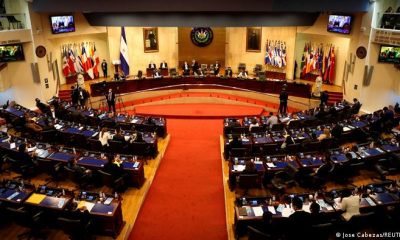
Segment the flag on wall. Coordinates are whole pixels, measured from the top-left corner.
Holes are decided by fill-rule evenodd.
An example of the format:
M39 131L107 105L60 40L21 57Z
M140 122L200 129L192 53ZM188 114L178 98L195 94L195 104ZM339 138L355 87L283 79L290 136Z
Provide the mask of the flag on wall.
M124 27L121 27L121 35L120 50L120 54L121 68L125 75L126 76L130 75L129 74L129 63L128 50Z
M265 64L271 66L281 68L285 68L287 64L286 59L286 43L282 41L279 41L267 40L266 47Z

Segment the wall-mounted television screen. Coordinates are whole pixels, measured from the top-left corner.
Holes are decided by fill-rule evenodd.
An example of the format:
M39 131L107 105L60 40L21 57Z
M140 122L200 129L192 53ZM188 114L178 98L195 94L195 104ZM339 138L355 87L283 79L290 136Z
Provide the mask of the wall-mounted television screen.
M378 62L387 63L400 63L400 47L393 46L381 45L379 53Z
M10 45L0 45L0 62L5 62L20 61L25 60L24 55L22 44L14 44Z
M351 30L351 28L352 16L340 15L329 15L328 25L327 27L327 31L332 32L345 34L349 34Z
M75 30L75 24L73 15L65 15L61 16L50 16L51 25L52 33L55 34L61 33L74 32Z

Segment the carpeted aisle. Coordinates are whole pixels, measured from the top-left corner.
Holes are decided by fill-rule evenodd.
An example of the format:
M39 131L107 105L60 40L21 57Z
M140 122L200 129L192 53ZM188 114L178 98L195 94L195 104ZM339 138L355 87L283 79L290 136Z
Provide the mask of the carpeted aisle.
M168 131L172 136L166 153L139 214L129 239L134 240L143 240L152 239L156 240L171 239L177 240L182 239L214 239L227 239L222 172L220 156L219 137L222 130L222 120L167 119Z

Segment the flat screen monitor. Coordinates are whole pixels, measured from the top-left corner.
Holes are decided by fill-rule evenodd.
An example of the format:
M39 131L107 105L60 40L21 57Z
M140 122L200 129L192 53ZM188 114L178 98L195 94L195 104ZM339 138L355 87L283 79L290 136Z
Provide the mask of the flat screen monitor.
M379 53L378 62L387 63L396 63L396 64L400 63L400 47L384 45L381 45Z
M25 60L24 55L23 48L22 44L11 44L9 45L0 45L0 62L4 62L21 61Z
M72 15L60 15L58 16L50 16L51 25L52 33L55 34L63 33L74 32L75 30L75 25L74 16Z
M329 15L329 17L327 29L328 32L332 32L344 34L350 34L351 28L352 16L344 15Z

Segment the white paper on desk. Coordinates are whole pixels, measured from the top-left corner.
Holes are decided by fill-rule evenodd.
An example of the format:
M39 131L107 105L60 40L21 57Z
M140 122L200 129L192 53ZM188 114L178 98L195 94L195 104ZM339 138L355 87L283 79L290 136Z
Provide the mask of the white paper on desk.
M343 127L343 131L346 132L352 130L348 127Z
M233 168L235 171L243 171L245 169L245 165L234 165Z
M130 137L131 136L124 136L125 141L128 141Z
M16 148L16 143L14 142L12 143L10 143L10 149L12 149Z
M276 212L274 206L268 206L268 211L272 213L272 214L276 214Z
M55 129L57 129L58 130L62 128L62 125L56 124L54 125Z
M255 216L258 217L263 216L264 211L263 210L261 206L256 206L258 207L252 207L252 211L253 210Z
M96 132L91 136L94 137L98 135L98 132Z
M80 132L83 128L84 127L79 127Z
M261 161L255 161L254 164L258 164L262 165L264 163Z
M275 163L267 162L267 166L271 168L275 168L276 166L273 164Z
M32 147L31 147L26 150L29 152L31 152L36 150L36 146Z
M293 213L293 209L292 209L288 207L284 208L283 207L282 216L283 217L288 217Z
M130 122L132 123L136 123L140 120L137 119L134 119Z
M86 202L85 200L84 205L87 209L89 212L90 212L95 205L95 203L90 202Z

